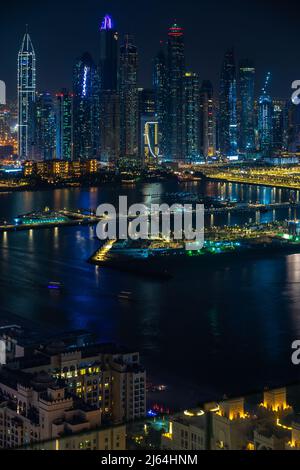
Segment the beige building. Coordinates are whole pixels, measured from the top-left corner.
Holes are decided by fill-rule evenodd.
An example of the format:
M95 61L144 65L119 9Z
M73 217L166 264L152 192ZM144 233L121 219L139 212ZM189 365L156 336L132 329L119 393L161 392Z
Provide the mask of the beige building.
M62 379L66 382L69 393L81 399L89 405L101 410L102 414L102 420L106 422L121 423L131 421L145 417L146 413L146 372L140 363L139 353L125 350L112 345L91 345L75 348L66 348L64 344L60 342L43 347L36 348L29 353L18 343L18 339L13 337L6 332L2 337L6 342L9 352L8 356L9 362L9 367L14 367L26 373L46 372L56 379Z
M58 438L65 434L70 435L99 428L101 424L101 411L74 399L68 392L64 384L60 381L55 380L46 373L31 374L2 368L0 375L0 448L7 448L18 447L47 440Z
M123 426L113 427L108 429L104 429L89 431L75 435L65 436L60 438L45 442L32 445L29 449L32 450L54 450L52 451L85 450L122 451L126 450L126 425L121 425Z
M169 424L169 432L162 436L162 449L165 450L180 451L191 450L205 450L207 447L207 414L200 411L195 413L186 411L184 414L171 420Z

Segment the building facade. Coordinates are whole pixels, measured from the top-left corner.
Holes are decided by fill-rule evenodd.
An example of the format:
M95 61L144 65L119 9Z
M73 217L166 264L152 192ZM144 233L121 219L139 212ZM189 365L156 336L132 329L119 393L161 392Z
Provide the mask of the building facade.
M118 161L120 154L120 99L118 87L119 42L119 36L117 31L115 30L112 18L106 15L100 27L100 61L99 65L100 85L100 140L101 144L100 154L103 161L114 164Z
M216 121L214 99L212 82L205 80L202 84L200 91L200 145L201 153L206 160L216 155Z
M129 35L125 35L124 42L120 49L120 135L120 153L121 159L130 160L137 162L138 158L138 90L137 83L138 61L138 52L133 40Z
M167 128L167 145L166 158L171 161L185 161L185 122L184 99L184 85L185 63L184 30L176 23L169 29L168 38L168 45L167 68L168 66L167 79L168 123Z
M27 31L24 36L20 50L18 54L18 153L20 158L25 160L33 156L35 133L34 125L36 88L36 57L32 42Z
M247 60L240 61L239 70L240 98L241 102L240 113L240 130L239 128L240 136L240 152L247 155L252 154L255 150L255 139L254 128L255 120L254 111L255 89L255 68L252 62Z
M237 94L236 71L235 59L234 54L234 50L231 49L226 52L221 71L219 98L219 143L221 155L230 158L236 158L238 155L238 134L237 111Z
M260 152L263 157L268 157L272 153L273 139L273 102L271 96L263 92L259 99L258 108L258 124L259 140Z
M49 92L37 94L35 108L35 139L34 152L36 160L51 160L55 158L55 139L56 121L53 97Z
M200 130L200 86L198 74L191 72L186 72L184 76L184 104L185 114L184 118L185 124L185 159L187 162L191 162L199 160L200 152L200 138L199 134Z
M63 160L69 160L69 161L73 159L73 94L69 93L65 88L61 92L56 94L55 104L56 124L56 158Z
M73 101L73 157L75 159L83 158L87 159L99 156L100 148L100 86L98 70L90 54L86 53L76 61L73 76L73 92L74 96Z
M167 81L168 77L167 70L167 60L165 52L163 48L163 43L161 43L160 49L157 55L154 60L153 79L153 85L155 101L155 110L156 118L158 122L159 140L159 152L162 157L166 157L167 147L168 114L168 103L167 96L168 98Z

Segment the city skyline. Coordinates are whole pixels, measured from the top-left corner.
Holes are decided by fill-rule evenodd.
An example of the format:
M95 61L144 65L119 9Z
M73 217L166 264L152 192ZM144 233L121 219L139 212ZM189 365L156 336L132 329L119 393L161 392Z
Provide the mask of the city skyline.
M66 124L72 128L67 151L68 159L97 159L112 164L120 163L129 169L130 165L151 166L151 161L146 161L142 143L149 134L146 128L148 121L157 126L157 138L152 134L152 142L148 141L149 150L156 145L154 160L180 162L198 162L203 158L219 156L238 161L240 155L247 158L268 157L275 151L279 152L297 148L295 132L295 111L292 104L273 95L271 91L272 73L268 72L263 86L256 100L255 91L257 76L254 62L248 58L238 61L234 47L227 48L222 62L217 91L212 88L206 105L204 95L200 95L201 79L197 73L187 65L185 30L176 19L166 31L167 40L160 42L159 50L152 60L152 88L140 88L138 79L141 54L133 35L118 33L112 15L105 15L100 23L99 46L100 52L98 61L87 51L76 59L73 68L73 77L71 115ZM18 155L21 160L51 160L62 157L59 143L62 131L59 127L60 118L50 92L42 92L37 88L36 72L38 60L27 27L18 56ZM206 141L208 132L212 134L210 144ZM214 139L217 152L213 155ZM208 80L202 80L202 85Z
M166 5L161 5L150 34L146 34L151 21L144 19L145 13L140 11L130 13L135 5L128 5L128 14L124 17L124 8L117 2L104 2L101 8L92 1L88 1L82 17L76 9L72 10L72 24L68 25L65 20L68 12L69 2L65 2L59 10L61 14L54 21L55 1L51 8L47 3L41 7L49 19L49 25L55 25L56 33L49 44L48 38L50 33L48 23L42 28L30 1L26 3L28 9L22 13L22 4L15 23L13 37L6 24L0 35L10 46L4 52L2 66L2 75L8 86L8 99L15 99L14 84L16 80L13 68L14 62L11 56L14 48L18 47L27 22L33 42L36 44L36 52L39 59L38 66L37 86L39 90L53 92L65 87L70 88L72 80L72 69L75 59L86 51L90 52L95 61L99 61L100 49L99 45L100 29L103 16L108 12L113 16L116 29L123 35L127 33L133 34L140 53L140 61L138 86L149 86L151 82L151 63L159 47L159 40L166 40L166 31L176 18L185 30L186 44L187 66L199 74L201 80L208 79L212 81L215 89L219 78L220 63L227 47L235 46L238 59L250 58L254 62L258 72L256 92L261 88L267 70L272 71L272 96L285 98L289 97L291 81L297 79L296 49L296 22L292 13L296 16L294 2L287 2L289 7L284 8L276 3L272 5L267 1L260 5L253 6L253 10L247 11L252 19L256 34L252 35L246 28L242 34L244 11L239 13L236 0L227 1L227 7L218 8L219 15L214 13L211 6L203 4L201 14L196 5L192 9L179 7L177 2L166 12ZM201 19L210 13L213 15L209 36L206 22ZM157 1L153 1L148 13L149 19L153 17ZM9 7L5 5L3 13L5 18L9 19ZM283 22L284 16L292 15L291 22ZM261 24L265 13L268 20ZM289 33L288 40L285 33L287 26ZM270 42L270 33L275 32ZM220 2L213 2L216 7ZM20 35L15 34L20 29ZM59 70L59 74L52 72ZM196 19L199 24L195 26Z

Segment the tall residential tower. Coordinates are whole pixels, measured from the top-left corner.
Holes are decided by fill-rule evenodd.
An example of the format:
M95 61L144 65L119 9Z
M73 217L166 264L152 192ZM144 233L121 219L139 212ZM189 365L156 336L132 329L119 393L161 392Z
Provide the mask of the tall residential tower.
M216 124L215 111L213 89L212 83L208 80L204 80L201 87L200 92L200 144L201 152L205 159L215 156L216 152Z
M97 68L92 58L89 53L85 53L75 63L73 79L73 90L74 94L73 103L73 156L75 160L80 159L90 159L98 156L100 144L99 139L100 132L99 85L99 76Z
M155 99L155 111L156 117L158 124L159 138L159 142L160 154L164 157L166 154L167 135L168 113L168 103L167 99L168 95L167 90L167 60L165 52L163 48L163 43L161 42L159 51L154 60L153 77L153 84Z
M138 53L132 37L126 35L120 50L120 136L120 150L121 158L137 161L138 153L138 93L137 82L138 60Z
M238 155L238 136L237 113L237 95L236 72L236 67L235 63L234 50L232 48L226 52L222 67L220 81L219 104L219 142L221 154L229 158L236 158Z
M185 122L184 99L184 83L185 65L184 42L184 32L182 28L175 23L169 30L168 49L168 57L167 61L168 67L168 82L167 86L168 114L167 151L166 157L170 160L175 161L181 161L185 160Z
M101 150L101 159L107 162L114 164L119 159L120 151L120 98L118 90L118 69L119 47L119 37L111 17L106 15L103 20L100 30L100 61L99 65L100 71L100 128Z
M239 71L240 93L241 104L240 119L240 151L248 155L254 152L255 148L254 119L255 82L255 68L252 62L248 60L240 61Z

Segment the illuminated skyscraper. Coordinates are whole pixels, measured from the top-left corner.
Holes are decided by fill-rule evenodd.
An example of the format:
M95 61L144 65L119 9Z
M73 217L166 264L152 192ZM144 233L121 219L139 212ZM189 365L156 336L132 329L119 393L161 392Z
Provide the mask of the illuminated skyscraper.
M35 155L36 159L43 160L50 160L54 159L55 155L55 116L54 105L52 97L50 93L46 92L37 95L36 102L36 120L35 129L36 133L35 142Z
M213 92L213 87L210 81L205 80L202 84L200 91L200 144L201 152L205 159L215 156L216 150L216 131L215 112Z
M240 151L247 154L253 152L255 149L254 120L255 78L255 68L251 61L244 61L240 63L239 72L241 105L240 118Z
M220 81L219 104L219 142L221 155L231 158L235 158L238 154L238 137L237 114L237 97L236 74L236 68L233 48L226 52L222 67Z
M199 139L200 123L200 87L199 78L196 73L187 72L184 77L184 104L185 114L184 118L185 124L185 134L184 138L185 146L185 157L187 161L194 161L198 158L199 160L200 150Z
M138 153L138 93L137 82L138 60L138 55L137 48L134 44L133 39L128 35L126 35L120 50L120 150L121 158L132 159L137 161Z
M18 54L18 151L20 159L30 159L33 155L35 130L34 127L36 84L36 58L34 49L28 32L26 32L24 36L20 50Z
M185 122L184 99L184 82L185 66L184 43L184 30L175 23L169 30L168 49L168 60L167 58L168 71L167 95L168 105L167 147L166 156L169 160L177 161L181 161L185 160Z
M267 92L270 81L271 74L268 72L266 79L261 95L258 102L258 121L259 143L260 149L262 156L268 157L272 153L273 139L273 102L271 96Z
M100 82L101 86L100 97L100 129L101 151L101 159L114 164L118 159L120 155L120 99L118 89L118 69L119 47L119 39L118 34L114 27L113 21L111 17L107 15L103 20L100 30Z
M119 45L119 39L117 31L115 30L113 21L111 17L107 15L104 18L100 28L100 74L101 90L117 91L118 87L118 67Z
M288 113L288 150L291 152L300 152L300 106L296 105L291 102L289 106Z
M66 90L64 88L60 93L56 94L56 101L55 105L56 117L56 158L64 160L72 160L72 129L73 107L73 95Z
M156 118L158 122L159 140L160 154L165 157L166 153L168 114L168 100L167 81L168 77L167 72L167 61L166 56L161 43L161 48L154 60L153 79L153 84L155 100L155 110Z
M262 94L259 99L258 125L260 146L261 155L269 157L272 151L273 139L273 105L272 98L266 94Z
M288 108L286 100L274 99L273 102L272 127L273 127L273 140L272 147L274 152L286 151L288 148Z
M86 53L77 60L74 68L73 85L74 98L73 107L73 143L74 147L73 154L73 159L83 158L87 159L97 157L100 152L100 105L99 100L100 96L99 81L99 76L97 68L90 54Z

